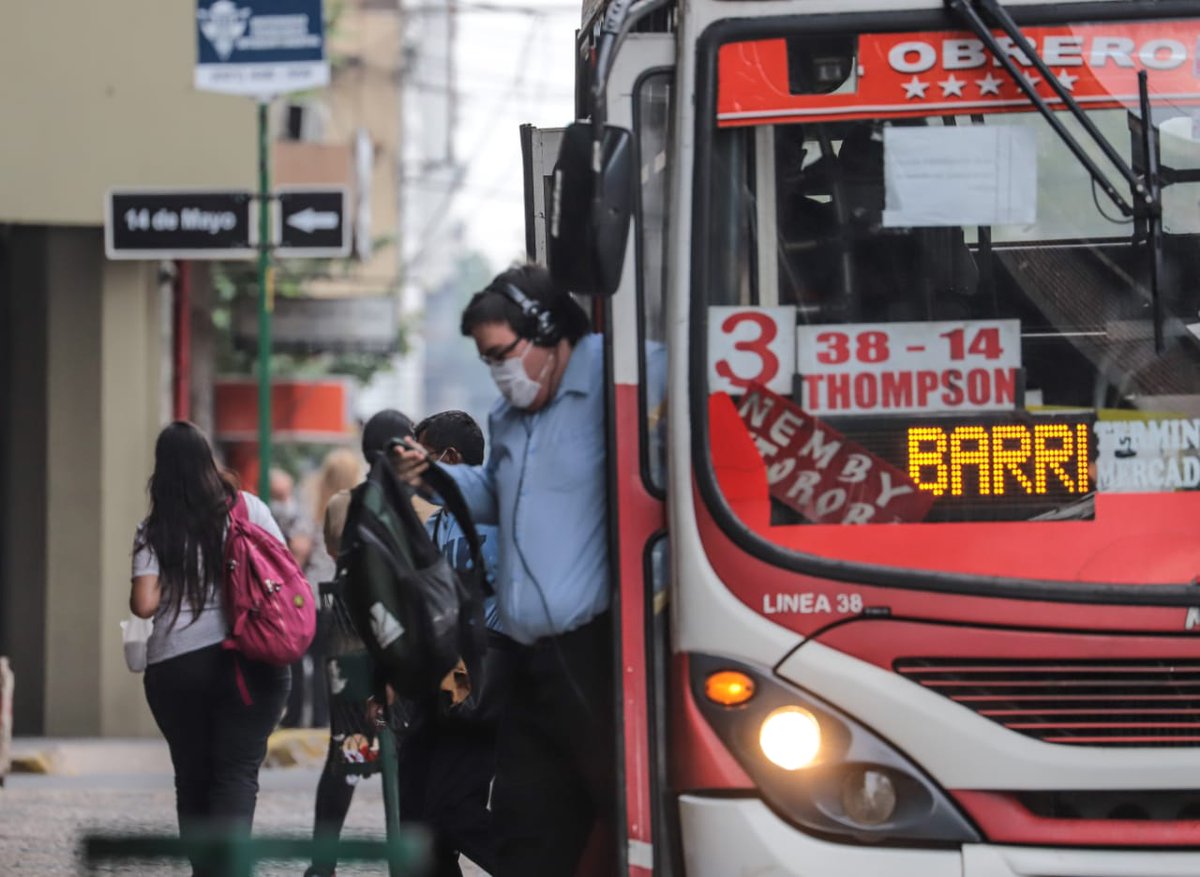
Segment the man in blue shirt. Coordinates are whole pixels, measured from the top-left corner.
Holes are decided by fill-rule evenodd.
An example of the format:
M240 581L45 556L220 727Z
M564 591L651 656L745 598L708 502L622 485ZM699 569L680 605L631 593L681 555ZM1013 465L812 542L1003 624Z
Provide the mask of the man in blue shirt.
M602 338L590 334L586 312L569 296L556 290L544 268L528 265L504 271L470 301L462 316L462 333L473 339L502 396L489 415L491 451L484 466L447 466L478 524L498 526L499 552L495 588L499 619L505 633L517 642L511 698L500 725L492 809L498 847L495 877L573 875L594 825L614 812L613 688L608 557L605 427ZM396 472L416 484L430 459L417 449L396 452Z

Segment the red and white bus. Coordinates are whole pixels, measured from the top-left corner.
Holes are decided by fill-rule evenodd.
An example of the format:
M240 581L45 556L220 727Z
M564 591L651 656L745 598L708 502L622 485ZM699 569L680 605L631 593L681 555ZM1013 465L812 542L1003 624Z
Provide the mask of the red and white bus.
M598 293L596 311L608 342L610 470L620 689L621 874L935 877L1162 877L1200 874L1200 90L1200 8L1193 2L996 3L992 0L615 0L587 5L579 38L578 123L558 134L525 129L531 252L574 289Z

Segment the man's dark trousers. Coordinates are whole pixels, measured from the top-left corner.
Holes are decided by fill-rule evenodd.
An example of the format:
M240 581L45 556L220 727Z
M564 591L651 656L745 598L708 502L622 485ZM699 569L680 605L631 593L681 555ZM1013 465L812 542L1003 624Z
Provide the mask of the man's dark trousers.
M498 847L494 877L567 877L576 873L580 857L597 820L612 820L615 792L611 622L608 613L578 629L520 649L516 656L510 701L500 725L492 809Z
M401 820L425 823L434 834L434 866L431 877L460 877L459 852L488 872L494 868L494 844L488 798L495 762L495 729L443 722L437 718L437 705L432 703L423 707L420 725L399 739L399 799Z

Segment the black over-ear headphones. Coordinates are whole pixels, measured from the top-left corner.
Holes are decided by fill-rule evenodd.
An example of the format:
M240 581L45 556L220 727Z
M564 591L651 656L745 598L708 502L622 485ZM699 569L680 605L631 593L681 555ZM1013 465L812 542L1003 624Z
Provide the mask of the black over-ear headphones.
M518 334L531 340L536 346L550 347L555 345L564 336L550 311L542 305L532 299L512 283L503 283L491 288L507 298L520 309L527 325L520 327Z

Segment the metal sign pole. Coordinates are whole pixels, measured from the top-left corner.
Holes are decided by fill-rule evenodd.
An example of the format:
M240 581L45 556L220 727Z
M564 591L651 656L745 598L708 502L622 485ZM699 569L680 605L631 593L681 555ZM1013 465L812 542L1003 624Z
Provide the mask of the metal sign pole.
M272 452L271 443L271 312L273 308L273 280L271 262L270 193L270 164L268 146L268 114L270 99L264 98L258 102L259 222L258 259L258 368L259 376L258 399L259 495L264 501L268 501Z
M258 417L259 495L265 500L269 495L269 475L272 457L271 374L271 323L273 306L272 231L268 113L272 97L329 85L330 69L325 52L323 0L196 0L195 37L197 50L193 81L196 89L258 98L259 225L258 242ZM298 224L322 231L330 222L327 210L312 209ZM142 212L133 211L127 224L143 232ZM236 220L238 215L217 217L223 227ZM145 247L145 235L134 235ZM153 230L154 220L147 214L147 221Z

